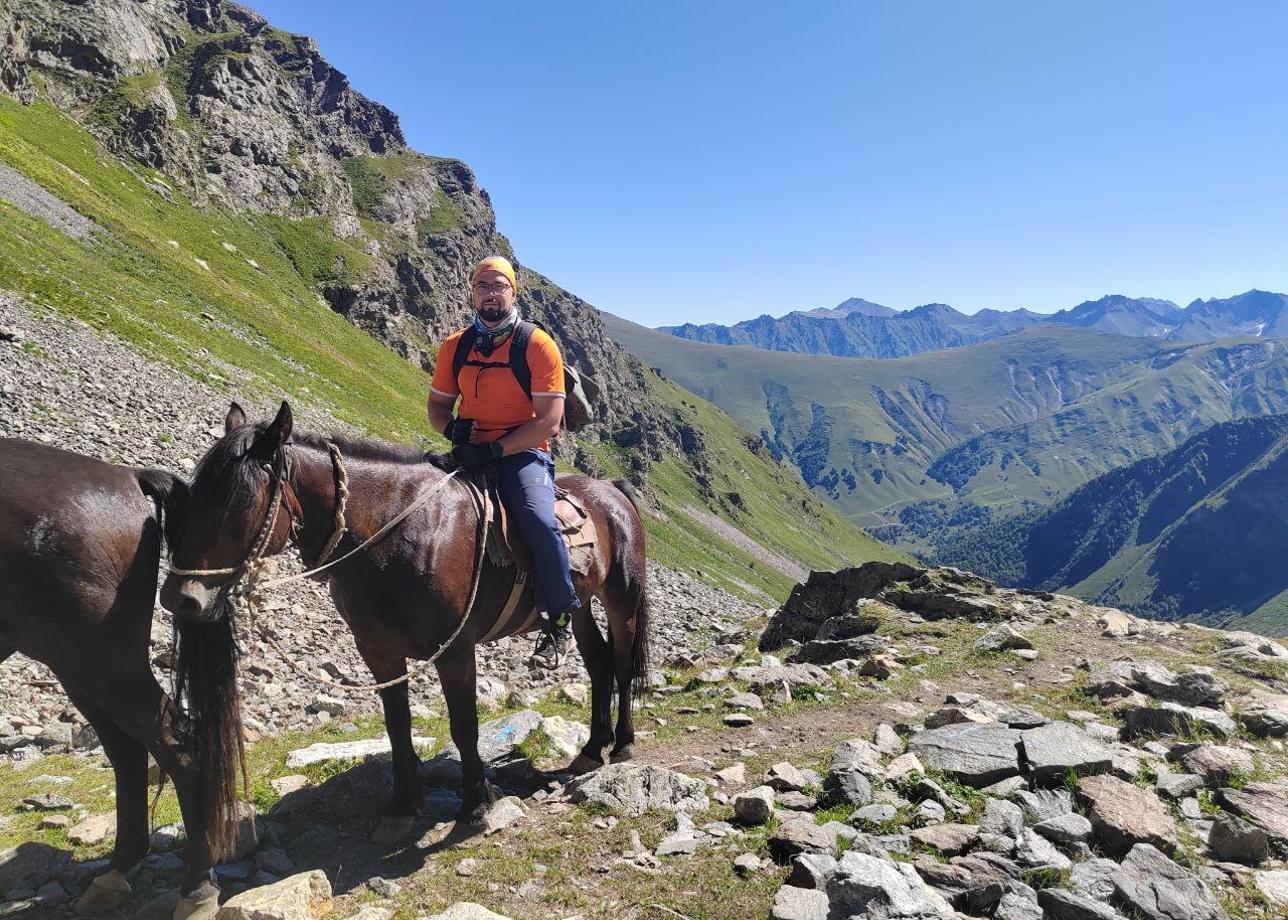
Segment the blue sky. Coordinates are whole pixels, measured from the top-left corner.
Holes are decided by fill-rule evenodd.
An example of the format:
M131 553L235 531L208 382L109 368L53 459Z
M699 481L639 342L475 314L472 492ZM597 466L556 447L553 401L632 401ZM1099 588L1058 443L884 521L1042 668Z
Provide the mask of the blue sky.
M1282 62L1288 3L1094 0L782 3L658 0L648 3L462 3L314 0L250 0L276 26L313 36L356 88L398 112L410 144L427 153L464 158L475 169L522 261L600 307L649 325L738 319L830 305L856 295L900 309L938 300L970 312L985 307L1054 310L1111 292L1187 301L1259 288L1288 291L1288 70Z

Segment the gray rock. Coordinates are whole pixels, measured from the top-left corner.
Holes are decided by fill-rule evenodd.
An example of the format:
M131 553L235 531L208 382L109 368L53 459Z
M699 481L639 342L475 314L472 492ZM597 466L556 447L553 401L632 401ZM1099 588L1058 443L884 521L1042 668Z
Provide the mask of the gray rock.
M912 839L949 857L959 855L967 851L978 840L979 830L976 825L954 824L938 824L932 826L915 829L908 834Z
M935 781L923 778L919 780L913 790L915 796L932 800L940 805L946 810L960 816L964 816L970 812L970 807L951 796Z
M911 865L852 851L843 855L835 871L828 877L827 890L831 917L898 918L905 920L949 920L953 913L946 902L929 888Z
M946 818L946 811L943 805L931 798L920 802L911 819L915 825L923 826L941 823Z
M1036 823L1073 812L1073 801L1070 792L1062 787L1054 789L1032 791L1024 790L1015 793L1013 800L1022 810L1027 822Z
M1037 899L1042 908L1044 920L1123 920L1121 915L1108 905L1091 899L1073 892L1055 888L1048 888L1037 891Z
M1282 910L1288 907L1288 870L1280 870L1260 871L1253 873L1253 884L1261 895L1273 906Z
M366 887L376 894L382 897L391 899L396 897L402 890L401 886L396 882L378 876L367 879Z
M799 854L811 853L829 855L834 854L837 848L835 834L814 823L810 817L806 817L785 821L772 831L767 840L767 845L771 856L778 864L786 864Z
M57 849L41 843L28 842L0 853L0 893L8 893L17 890L33 891L57 876L70 863L72 853L68 850Z
M1004 623L990 629L979 639L974 644L974 648L979 651L992 652L1019 649L1029 650L1034 648L1032 641L1008 624Z
M1288 850L1288 785L1258 782L1248 784L1241 790L1225 788L1218 790L1216 798L1219 805L1243 818L1266 833L1272 845L1281 851Z
M847 819L847 823L857 827L874 827L883 825L895 818L899 811L893 805L885 804L872 804L856 809Z
M1177 800L1190 796L1202 789L1205 785L1203 777L1194 774L1184 773L1164 773L1158 775L1155 785L1158 794L1168 799Z
M566 789L573 803L592 802L629 815L640 815L650 811L705 810L709 805L705 784L689 776L657 766L625 763L608 765L591 774L574 779Z
M872 801L872 789L868 778L859 770L834 770L829 772L823 783L820 802L826 806L845 804L860 806L868 804Z
M770 913L770 920L829 920L829 897L822 891L783 885L776 893Z
M1091 821L1096 838L1105 852L1114 855L1125 853L1138 843L1150 843L1169 852L1174 851L1178 839L1176 826L1170 814L1153 792L1135 786L1109 775L1083 777L1077 784L1077 796L1087 807L1087 816Z
M887 723L880 723L874 731L874 743L879 751L883 754L894 756L901 754L904 749L904 742L892 726Z
M1069 770L1075 770L1080 776L1108 772L1113 764L1113 754L1108 748L1093 739L1078 726L1068 722L1054 722L1022 732L1020 744L1030 774L1037 783L1044 784L1062 781Z
M832 856L821 853L800 853L791 862L791 868L786 884L800 888L820 890L825 888L827 876L836 868L837 862Z
M1086 842L1092 834L1092 824L1085 816L1075 813L1044 820L1034 826L1033 830L1054 843L1063 846Z
M1038 900L1036 892L1027 886L1020 883L1012 883L1017 885L1019 889L1006 892L999 901L993 916L993 920L1043 920L1043 912Z
M767 822L773 813L775 796L773 789L768 786L760 786L738 794L733 801L733 806L736 819L743 824L751 826L759 826Z
M1230 737L1237 729L1232 717L1219 710L1196 707L1186 707L1176 703L1164 702L1155 707L1139 706L1128 707L1121 714L1125 723L1122 733L1123 740L1129 740L1142 736L1190 734L1201 728L1211 732L1221 738Z
M1221 812L1214 818L1208 838L1208 848L1213 858L1220 861L1239 863L1252 866L1258 865L1267 858L1269 846L1269 839L1265 831L1231 813Z
M523 819L526 815L522 800L515 796L505 796L494 803L485 813L483 830L484 836L490 836L505 830Z
M1213 786L1227 783L1235 776L1247 776L1255 770L1254 760L1248 752L1237 748L1222 745L1202 744L1181 756L1181 762L1187 770L1202 777L1206 785Z
M1072 867L1072 861L1057 849L1050 841L1039 834L1032 828L1026 828L1016 840L1015 861L1021 865L1031 869L1053 869L1057 871L1063 871Z
M870 777L877 777L883 774L881 753L874 744L862 739L849 739L840 742L834 747L829 767L829 772L849 772L858 771Z
M1023 812L1019 806L1012 802L994 798L986 800L979 826L981 833L990 833L1009 837L1013 839L1021 833L1024 825Z
M924 882L932 887L956 910L975 916L990 914L1007 890L1010 881L990 866L974 861L968 864L953 862L940 862L925 855L914 860L913 866Z
M790 763L784 761L771 766L766 774L765 784L778 791L801 791L811 785L817 785L821 780L818 774L814 771L802 771Z
M919 732L910 739L908 747L929 769L941 771L969 785L980 787L1020 774L1018 747L1021 735L1017 730L992 725L964 723Z
M1117 898L1128 912L1134 911L1145 920L1226 920L1225 912L1205 884L1149 843L1139 843L1132 848L1113 877Z
M1113 878L1118 869L1118 864L1110 859L1097 857L1085 860L1075 864L1071 873L1070 888L1074 892L1097 901L1108 901L1114 896L1115 890Z

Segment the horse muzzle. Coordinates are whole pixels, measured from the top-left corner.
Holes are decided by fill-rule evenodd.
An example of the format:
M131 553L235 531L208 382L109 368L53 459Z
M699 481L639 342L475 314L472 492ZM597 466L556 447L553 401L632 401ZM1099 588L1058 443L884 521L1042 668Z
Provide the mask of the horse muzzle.
M219 618L220 606L216 603L222 593L228 589L228 585L209 585L202 578L184 577L171 574L167 576L160 590L160 604L178 618L193 622L211 622Z

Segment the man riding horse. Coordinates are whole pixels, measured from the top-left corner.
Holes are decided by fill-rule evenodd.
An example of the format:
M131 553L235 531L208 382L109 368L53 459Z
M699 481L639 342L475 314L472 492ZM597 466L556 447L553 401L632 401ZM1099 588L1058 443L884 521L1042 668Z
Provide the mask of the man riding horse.
M542 630L529 664L555 670L567 654L571 613L580 606L570 575L567 550L555 513L554 468L548 440L557 434L564 415L565 388L562 358L557 344L544 330L520 319L516 305L518 279L510 261L495 255L479 262L470 273L471 291L476 314L473 324L449 336L440 349L428 399L428 415L431 426L452 441L454 458L469 472L479 472L493 465L497 470L501 497L532 551L538 608L542 613ZM459 413L452 415L459 398Z

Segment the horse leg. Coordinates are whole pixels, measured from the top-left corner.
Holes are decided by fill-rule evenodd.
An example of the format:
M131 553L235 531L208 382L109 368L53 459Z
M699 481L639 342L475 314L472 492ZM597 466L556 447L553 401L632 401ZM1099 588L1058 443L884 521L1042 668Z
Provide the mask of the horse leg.
M593 617L590 603L586 603L574 614L572 625L577 645L591 681L591 728L589 740L569 767L569 771L575 774L583 774L604 766L603 749L613 742L612 715L612 699L614 676L612 652Z
M460 754L462 766L462 803L458 812L457 821L464 821L471 826L480 826L487 810L495 802L495 795L485 779L484 766L478 751L479 728L478 724L475 650L470 644L462 650L453 648L436 662L439 677L448 710L451 736Z
M616 742L610 753L610 762L617 763L631 760L633 756L632 747L635 735L632 706L634 669L633 652L635 632L632 613L626 612L632 609L615 597L610 597L605 603L618 699L617 725L614 734Z
M95 877L75 907L79 915L96 915L118 908L130 898L131 888L125 877L146 855L149 847L149 831L147 813L147 750L143 745L123 731L90 696L66 681L61 681L68 696L93 727L114 770L116 790L116 834L113 853L107 871Z
M390 741L393 772L393 793L372 836L372 842L382 845L392 844L407 836L413 827L421 798L420 762L413 745L408 681L380 690L387 735ZM383 658L361 648L362 655L377 682L382 683L405 676L407 672L406 658Z

